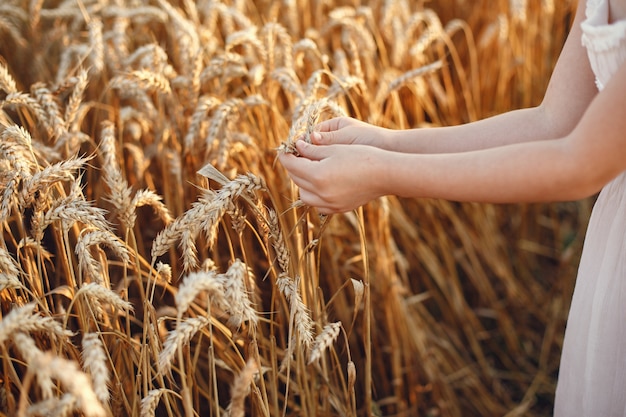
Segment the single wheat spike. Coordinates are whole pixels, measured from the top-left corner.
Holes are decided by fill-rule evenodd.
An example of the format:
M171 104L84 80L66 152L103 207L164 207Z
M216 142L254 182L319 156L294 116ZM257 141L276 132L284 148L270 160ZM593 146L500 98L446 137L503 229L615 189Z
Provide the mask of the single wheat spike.
M185 313L189 307L200 293L206 292L211 297L211 301L219 307L222 307L226 305L223 294L224 290L221 282L217 278L217 274L213 271L201 271L190 273L184 278L175 296L175 301L179 317Z
M88 23L90 51L89 58L90 67L94 74L100 74L103 70L105 66L104 57L103 24L101 20L92 18Z
M61 221L63 227L68 228L75 223L79 222L97 229L104 230L109 230L109 226L104 216L105 210L94 206L90 203L81 199L77 199L75 195L53 202L52 207L45 213L40 223L35 224L33 228L33 237L40 242L43 236L43 231L51 224L56 221Z
M140 413L140 417L154 417L159 402L162 396L167 390L163 388L158 389L151 389L148 393L141 401Z
M209 244L212 245L216 236L216 232L219 222L226 211L230 202L243 194L249 198L257 190L265 190L265 185L262 179L251 174L241 175L224 185L217 193L207 192L186 212L180 217L175 220L159 233L153 243L151 254L154 259L164 253L184 236L188 238L193 238L199 230L205 230Z
M229 417L245 417L245 399L249 394L250 390L250 386L253 382L254 377L258 371L258 365L254 359L249 359L241 372L237 376L234 381L231 391L231 400L229 405L227 411Z
M72 158L67 160L48 166L36 173L32 176L23 181L22 189L20 193L20 205L25 206L31 205L40 193L48 190L55 183L63 181L75 181L75 171L81 169L89 159L87 158Z
M0 61L0 89L4 91L7 94L13 94L18 93L16 82L9 72L8 68Z
M269 239L276 253L279 266L281 268L281 272L287 274L289 271L289 266L290 254L283 236L282 229L279 223L278 217L275 211L268 209L267 214L267 218L269 229Z
M280 67L271 72L271 78L275 79L281 86L284 90L292 95L296 100L300 101L304 99L304 92L302 86L299 81L298 76L292 68Z
M23 286L19 278L20 274L19 266L17 262L9 253L4 247L0 247L0 291L9 288L18 288Z
M83 99L83 95L88 84L88 71L84 69L81 69L75 78L76 80L72 92L65 110L65 114L64 116L66 125L70 131L76 131L80 130L79 116L80 114L79 110Z
M143 70L137 70L130 73L130 77L137 81L142 88L147 90L151 92L158 92L163 94L168 95L172 93L170 83L168 79L161 74L148 70L141 69Z
M186 346L195 334L210 323L210 319L206 317L200 316L181 321L180 321L174 330L170 331L166 340L163 345L163 350L159 353L158 360L158 368L160 373L163 374L169 372L173 360L178 349Z
M110 192L108 199L113 205L119 213L120 219L125 226L129 225L128 213L133 213L131 198L131 190L127 182L123 177L119 165L117 156L115 132L113 123L109 121L103 121L102 126L100 148L102 153L104 172L104 180L109 188Z
M151 255L153 259L164 254L186 234L192 233L197 234L199 229L199 221L209 215L212 207L209 201L210 197L206 195L198 201L192 204L191 208L182 215L169 224L158 234L153 243L151 251ZM211 194L210 192L204 194Z
M91 376L94 392L99 401L103 404L108 404L110 400L110 394L108 386L110 379L110 373L107 364L107 356L102 343L98 334L94 333L87 333L83 336L82 343L82 357L83 369Z
M225 301L226 310L230 315L228 322L236 328L239 328L245 321L251 325L253 330L258 322L258 316L250 298L246 286L246 282L251 280L249 277L252 273L246 265L237 258L231 265L226 273L219 276L218 279L222 284Z
M102 303L109 304L115 312L116 310L125 311L133 311L134 309L132 304L122 298L114 291L96 283L84 283L75 295L75 299L80 296L84 296L98 307Z
M40 331L52 339L58 341L63 340L67 340L73 333L62 328L61 324L51 317L44 316L34 313L35 303L30 303L23 306L12 309L0 322L0 344L4 344L12 335L19 331L26 333Z
M103 245L108 247L126 264L130 261L128 249L111 231L101 230L84 229L81 233L78 239L75 250L79 260L78 267L82 270L90 277L94 279L98 284L103 284L102 274L101 267L97 260L92 256L90 249L93 246L98 246Z
M294 324L295 328L300 339L305 347L309 348L313 341L313 337L312 333L313 323L311 319L307 308L302 299L298 289L297 280L292 279L286 273L281 273L278 277L276 283L279 290L285 297L289 303L291 320Z
M12 335L13 342L15 346L28 366L33 367L38 355L42 355L43 353L37 346L35 340L30 336L18 330ZM42 374L37 374L38 380L38 385L41 390L43 399L49 399L54 396L55 388L53 381L48 375Z
M245 175L240 175L225 185L217 192L216 197L211 203L212 209L206 217L201 220L201 228L204 230L207 241L210 246L213 245L217 236L217 230L219 223L232 201L244 194L246 197L254 199L254 191L266 189L265 182L260 178L250 173Z
M341 322L334 322L336 323L331 323L325 326L323 330L316 338L312 349L309 356L309 364L315 362L320 359L324 351L329 348L331 344L335 341L339 334L341 329Z
M53 139L55 140L61 137L67 131L67 127L61 113L57 99L43 83L37 82L31 88L32 94L40 105L43 110L43 115L40 116L44 118L43 122L50 127Z
M208 96L202 96L199 100L192 116L190 125L184 140L184 149L186 153L192 153L196 148L196 141L202 136L204 136L205 125L207 121L207 114L220 104L220 102L217 98Z
M162 201L162 197L151 190L144 190L146 189L137 191L130 204L131 212L125 216L126 224L129 229L135 226L136 214L136 209L145 206L150 206L158 216L166 225L172 222L172 218L168 209Z

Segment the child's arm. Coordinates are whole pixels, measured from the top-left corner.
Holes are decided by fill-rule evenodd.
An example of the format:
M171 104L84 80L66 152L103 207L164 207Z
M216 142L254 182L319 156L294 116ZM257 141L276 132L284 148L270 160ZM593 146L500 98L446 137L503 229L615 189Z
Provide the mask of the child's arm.
M318 207L324 213L340 212L350 210L382 195L396 195L410 197L442 198L451 200L501 203L506 202L528 202L574 200L591 195L626 168L626 118L623 113L626 108L626 63L624 63L603 90L591 103L574 129L567 134L552 140L529 141L474 151L432 154L393 152L370 146L350 145L317 146L298 141L297 146L301 157L286 154L280 155L281 161L299 187L301 199L307 204Z
M585 49L582 45L580 24L584 17L584 1L580 1L572 28L554 70L543 101L538 107L514 111L479 121L462 125L449 127L402 130L393 130L377 128L355 120L343 118L320 123L321 135L317 137L317 144L326 145L336 143L369 145L393 151L416 153L436 153L459 152L488 148L516 143L554 138L564 136L570 133L597 92Z

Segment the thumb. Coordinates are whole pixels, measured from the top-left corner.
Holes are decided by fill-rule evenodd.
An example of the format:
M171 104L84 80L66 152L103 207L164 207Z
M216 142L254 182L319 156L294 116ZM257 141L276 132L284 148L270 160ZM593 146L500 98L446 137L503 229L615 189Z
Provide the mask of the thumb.
M328 154L327 148L303 141L304 140L300 140L296 142L296 146L297 150L301 157L304 157L311 160L320 160L326 158Z

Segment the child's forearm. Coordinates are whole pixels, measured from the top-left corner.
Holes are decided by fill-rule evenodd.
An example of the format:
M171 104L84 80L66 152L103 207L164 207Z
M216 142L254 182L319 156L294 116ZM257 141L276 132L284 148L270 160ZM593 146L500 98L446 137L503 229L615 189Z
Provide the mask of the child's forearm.
M517 110L478 121L458 126L427 128L391 131L381 146L384 149L399 152L428 154L433 153L451 153L472 151L525 142L543 140L565 136L574 127L559 125L553 122L546 111L541 107Z
M607 179L594 174L592 168L585 164L585 156L571 146L567 139L557 139L522 143L469 152L438 154L413 154L390 152L380 166L382 174L377 176L383 187L387 187L384 193L408 197L442 198L447 200L498 203L558 201L575 200L591 195L600 189Z

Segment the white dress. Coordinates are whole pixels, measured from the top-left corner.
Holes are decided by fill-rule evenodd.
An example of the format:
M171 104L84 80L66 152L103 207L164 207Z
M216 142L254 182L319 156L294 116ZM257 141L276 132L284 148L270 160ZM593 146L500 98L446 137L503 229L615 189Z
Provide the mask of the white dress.
M626 171L603 188L595 204L587 231L566 330L556 393L554 417L583 417L626 416ZM609 0L587 0L586 19L581 26L583 34L582 41L587 50L591 66L596 76L598 87L601 91L626 58L626 19L609 24ZM621 110L626 118L626 109Z

